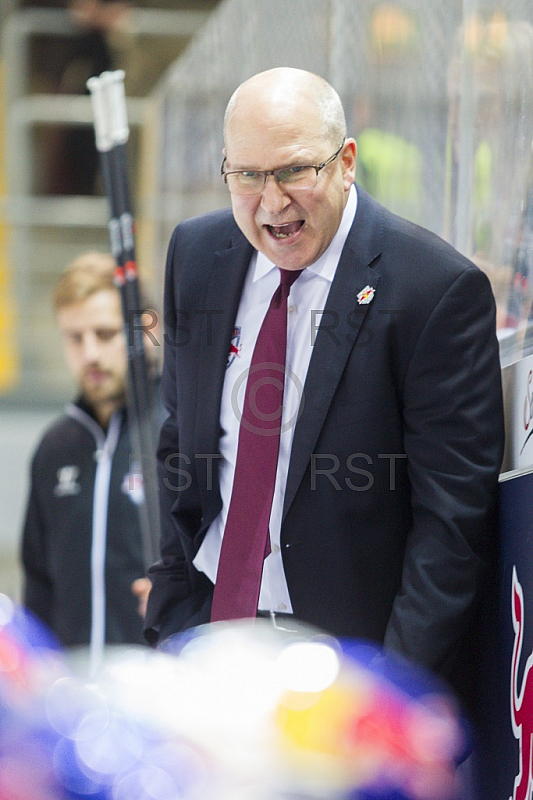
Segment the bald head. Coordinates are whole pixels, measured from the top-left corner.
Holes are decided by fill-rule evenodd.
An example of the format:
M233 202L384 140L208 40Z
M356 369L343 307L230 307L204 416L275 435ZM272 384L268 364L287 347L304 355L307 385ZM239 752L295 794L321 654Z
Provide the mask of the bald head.
M346 124L344 111L338 94L328 82L316 74L295 68L283 67L268 70L257 74L240 85L233 94L227 106L224 121L224 138L226 145L229 133L239 136L241 128L244 134L247 126L246 122L254 119L261 120L266 124L281 125L305 109L307 114L316 115L321 138L330 144L338 145L346 135Z

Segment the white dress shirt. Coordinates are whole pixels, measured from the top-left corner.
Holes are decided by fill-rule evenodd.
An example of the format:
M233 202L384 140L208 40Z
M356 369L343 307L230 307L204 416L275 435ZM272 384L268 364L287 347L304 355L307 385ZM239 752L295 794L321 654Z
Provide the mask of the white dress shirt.
M314 264L306 268L292 286L288 300L286 371L279 453L274 494L269 526L271 546L271 554L265 559L258 607L262 610L270 610L291 613L292 609L280 549L280 531L285 490L295 424L305 404L303 390L317 329L347 236L355 217L357 202L356 188L352 185L339 227L327 250ZM193 563L197 569L204 572L211 581L215 582L221 546L231 495L237 452L240 419L242 411L247 377L257 337L271 299L280 281L279 269L265 256L257 250L252 257L246 278L235 323L236 333L228 360L221 401L220 470L221 511L209 528Z

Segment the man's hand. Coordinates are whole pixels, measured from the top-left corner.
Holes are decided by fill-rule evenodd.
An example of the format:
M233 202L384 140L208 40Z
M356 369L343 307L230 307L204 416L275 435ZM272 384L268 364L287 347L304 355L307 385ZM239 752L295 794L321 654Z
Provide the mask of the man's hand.
M147 603L152 584L149 578L144 577L135 580L131 586L131 591L138 599L138 611L141 617L144 618L146 613Z

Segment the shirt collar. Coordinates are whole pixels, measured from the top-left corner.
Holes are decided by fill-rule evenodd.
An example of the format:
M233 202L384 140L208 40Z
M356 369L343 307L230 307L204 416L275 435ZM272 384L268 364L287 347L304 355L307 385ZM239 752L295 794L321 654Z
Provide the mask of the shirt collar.
M348 199L344 209L340 224L334 237L327 249L318 260L306 269L311 272L319 275L331 283L333 280L342 250L356 214L357 204L357 192L354 184L350 189ZM262 253L255 250L252 258L253 282L259 280L277 266Z

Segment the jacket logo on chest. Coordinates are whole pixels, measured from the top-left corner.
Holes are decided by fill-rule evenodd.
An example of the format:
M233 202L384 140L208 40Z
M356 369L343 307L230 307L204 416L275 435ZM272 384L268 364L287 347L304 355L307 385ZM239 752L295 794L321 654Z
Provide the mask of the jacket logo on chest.
M122 491L136 506L140 506L144 501L144 484L141 466L138 461L134 461L129 472L124 475L121 487Z
M230 367L234 361L236 357L239 357L241 348L241 326L237 326L233 328L233 333L230 345L230 350L228 355L228 359L226 367Z
M57 477L58 481L53 490L54 496L58 497L75 496L81 491L81 487L77 480L80 472L80 468L74 465L68 465L60 468L57 472Z
M373 299L375 292L375 288L368 285L362 289L357 295L357 300L358 304L362 305L366 305L370 303Z

